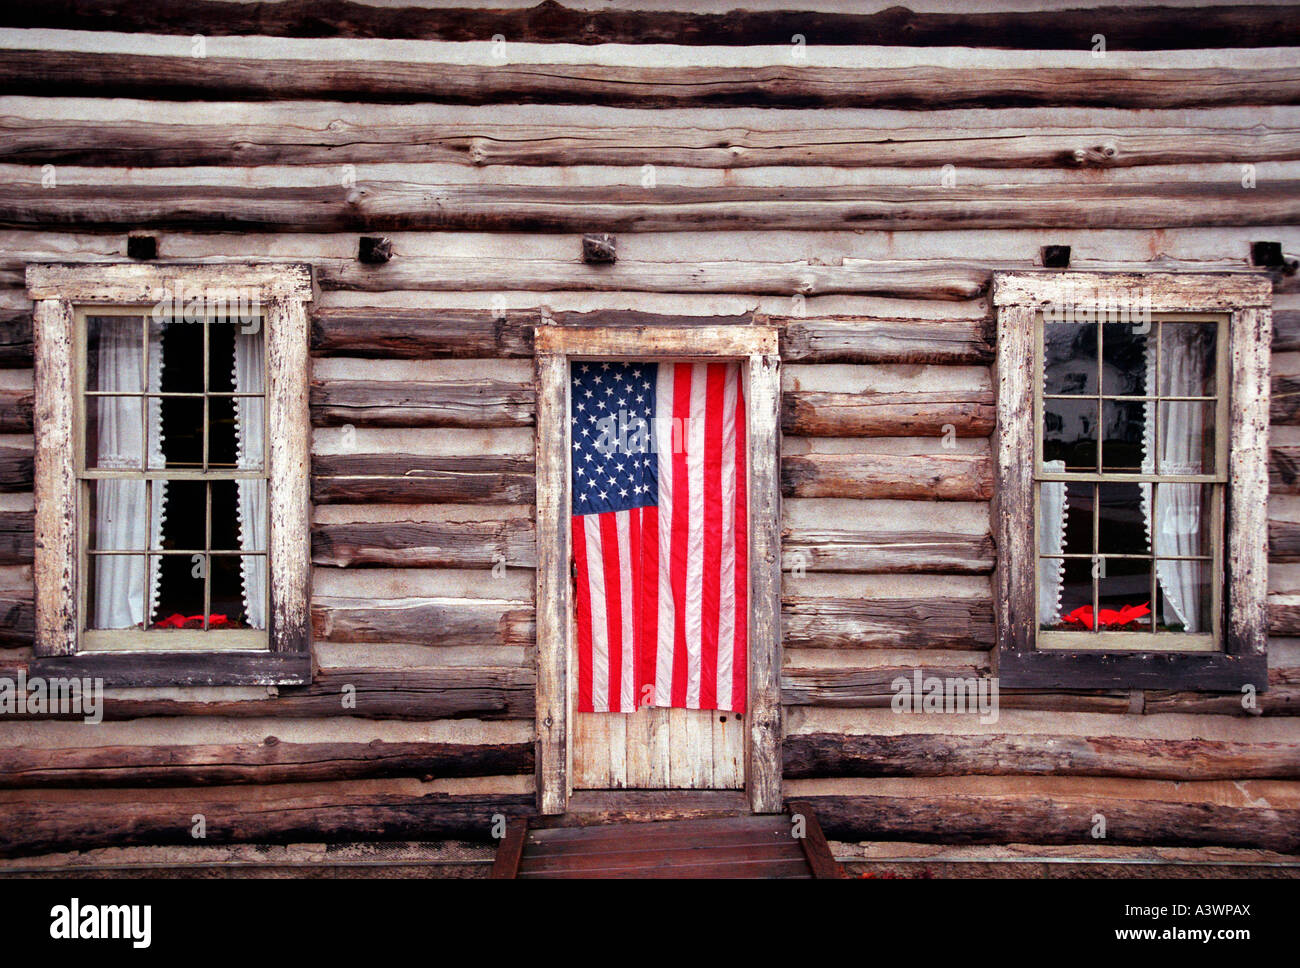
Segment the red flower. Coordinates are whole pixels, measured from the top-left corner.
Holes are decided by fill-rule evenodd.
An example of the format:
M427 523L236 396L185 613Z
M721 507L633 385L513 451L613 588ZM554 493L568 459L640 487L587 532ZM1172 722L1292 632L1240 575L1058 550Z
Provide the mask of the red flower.
M1148 602L1141 605L1126 605L1117 611L1112 609L1100 609L1098 616L1098 623L1102 628L1113 627L1124 627L1151 613ZM1062 618L1067 624L1081 625L1089 630L1094 628L1093 606L1080 606Z

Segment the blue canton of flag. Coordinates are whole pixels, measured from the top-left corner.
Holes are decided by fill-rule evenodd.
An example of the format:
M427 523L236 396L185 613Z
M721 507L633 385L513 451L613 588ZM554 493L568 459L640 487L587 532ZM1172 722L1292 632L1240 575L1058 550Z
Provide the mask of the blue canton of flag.
M657 363L578 362L571 364L571 451L573 515L600 514L656 505L658 500L658 468L652 433L655 410Z

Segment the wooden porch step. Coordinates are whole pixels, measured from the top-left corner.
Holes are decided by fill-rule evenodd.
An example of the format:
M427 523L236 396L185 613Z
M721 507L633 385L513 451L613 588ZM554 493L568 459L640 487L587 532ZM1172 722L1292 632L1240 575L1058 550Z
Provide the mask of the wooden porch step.
M806 804L791 804L789 814L556 826L534 829L526 818L512 822L500 846L492 874L493 878L785 878L844 877L833 859L815 816ZM794 815L802 815L803 838L794 837Z

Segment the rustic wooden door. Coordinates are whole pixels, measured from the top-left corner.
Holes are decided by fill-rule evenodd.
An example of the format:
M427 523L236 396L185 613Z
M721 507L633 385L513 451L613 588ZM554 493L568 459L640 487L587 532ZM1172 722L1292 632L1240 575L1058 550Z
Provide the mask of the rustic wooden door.
M575 789L744 789L745 727L743 714L724 711L645 707L634 713L574 712L573 735L573 784Z

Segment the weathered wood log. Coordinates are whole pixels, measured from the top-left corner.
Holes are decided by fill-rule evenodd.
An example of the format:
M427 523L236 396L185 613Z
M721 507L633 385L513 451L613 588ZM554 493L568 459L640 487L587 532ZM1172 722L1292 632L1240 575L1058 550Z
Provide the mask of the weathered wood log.
M376 600L333 598L314 598L311 609L313 633L317 640L336 642L400 642L434 646L445 645L468 646L529 646L535 641L534 612L531 603L495 600L431 598Z
M994 429L995 407L992 392L966 391L926 391L841 393L806 391L785 392L782 401L782 431L790 435L852 437L928 436L987 437Z
M906 109L1075 105L1115 108L1173 108L1242 104L1292 104L1300 100L1300 70L1207 68L1054 68L992 69L976 67L828 68L798 65L753 67L665 67L546 64L473 65L367 60L251 59L12 49L0 52L0 85L7 93L48 97L87 96L182 100L281 100L299 98L350 101L490 103L585 103L638 107L734 106L787 107L873 107Z
M994 568L994 550L991 534L971 535L934 531L920 532L852 530L853 522L846 522L843 529L785 529L782 541L782 570L795 573L800 569L817 572L976 574L989 574Z
M1287 375L1274 375L1271 380L1270 409L1270 423L1278 425L1300 425L1300 377Z
M1274 310L1273 315L1272 351L1276 352L1300 350L1300 311L1294 310Z
M909 363L964 364L992 362L993 355L991 319L940 320L922 319L878 319L835 317L812 319L757 316L757 321L781 326L781 356L785 362Z
M1300 446L1275 446L1270 449L1269 474L1269 493L1300 493Z
M532 329L543 321L539 310L438 310L366 309L324 307L313 316L313 350L316 355L414 359L446 357L532 357ZM805 318L747 314L733 317L699 317L701 324L711 325L757 323L781 327L781 354L786 362L913 363L959 364L984 363L992 361L991 324L988 319L884 319L860 317ZM557 325L622 326L689 325L694 318L619 311L595 311L584 313L552 313L548 318Z
M449 231L581 232L594 223L615 231L800 230L907 230L961 228L1163 228L1300 224L1300 181L1265 181L1249 193L1228 182L985 185L956 187L876 185L789 187L488 186L366 182L351 188L101 184L61 186L53 192L36 183L0 187L0 226L116 230L143 228L309 232ZM377 268L345 260L319 263L322 284L332 288L397 289L394 280L428 270L401 259ZM624 277L652 278L651 267L630 268L628 263L597 267L559 263L552 289L603 280L602 288L617 288ZM887 284L859 268L809 266L798 269L798 280L823 281L814 291L872 291ZM674 291L736 291L734 265L691 266L695 286ZM804 291L773 267L778 286L761 291ZM659 272L678 280L682 270L659 266ZM968 284L949 298L974 298ZM960 282L963 270L953 266L953 276Z
M828 837L840 840L901 840L917 842L961 844L998 843L1074 844L1094 843L1095 814L1105 816L1107 844L1144 846L1212 846L1243 847L1293 853L1300 849L1300 810L1227 806L1205 803L1089 797L1067 798L1028 795L982 796L945 794L921 796L820 796L800 797L812 805Z
M368 720L432 721L442 719L533 720L536 674L532 668L500 667L443 667L402 669L336 668L317 669L311 685L280 687L275 698L200 702L168 698L128 698L105 696L102 714L107 721L122 721L149 717L296 718L351 717ZM82 720L82 713L50 714L40 718ZM10 719L37 718L14 714Z
M29 390L16 390L2 389L0 393L0 433L25 434L31 433L33 429L33 392Z
M817 669L789 667L782 674L782 702L788 705L851 708L888 708L898 693L891 685L901 678L912 684L918 667L823 668ZM1267 690L1254 695L1255 709L1245 708L1241 692L1217 693L1194 691L1145 690L1143 712L1150 714L1165 713L1300 716L1300 677L1283 670L1270 670ZM1134 690L1031 690L999 689L999 708L1071 712L1128 713L1133 710ZM975 667L926 666L919 668L924 677L977 679L988 674Z
M411 309L363 309L328 307L316 310L312 322L312 350L317 355L375 358L422 359L445 357L488 358L501 356L532 357L532 331L541 321L540 311L507 310L498 313L487 310Z
M157 123L144 120L52 120L40 115L0 117L0 163L127 167L446 163L486 166L662 166L729 169L778 166L893 167L957 167L1086 170L1158 165L1271 162L1300 159L1300 131L1280 125L1263 133L1248 127L1193 125L1178 127L1102 128L1089 125L1044 130L1029 127L897 128L810 128L766 130L726 127L619 126L435 123L379 117L364 107L353 107L341 118L311 124L286 103L284 123Z
M857 649L869 648L982 650L992 647L994 635L991 599L957 597L945 599L904 598L888 599L810 597L786 595L782 601L783 646L790 649L808 648Z
M257 744L217 745L99 746L59 749L18 748L0 751L0 788L162 787L343 781L347 780L402 777L436 778L515 775L532 772L533 748L531 743L496 744L414 743L284 743L272 736Z
M1270 520L1268 529L1269 549L1269 560L1279 562L1300 561L1300 522L1295 522L1279 520Z
M992 466L988 457L976 455L812 454L786 456L782 460L782 491L785 496L811 497L898 498L944 500L989 500L992 495Z
M31 312L27 310L0 310L0 368L25 368L33 365L32 323Z
M32 512L10 512L0 512L0 565L30 565L33 561L34 524Z
M123 0L87 4L82 0L55 0L46 4L6 7L0 26L154 33L296 37L391 38L448 41L481 41L500 33L513 43L714 45L718 46L789 45L794 34L807 35L812 42L852 45L1074 50L1102 22L1116 45L1131 50L1293 46L1300 43L1297 7L1262 4L1198 6L1194 19L1178 8L1078 4L1062 9L931 12L895 7L870 12L795 10L664 11L649 9L582 9L547 0L527 8L380 6L349 0L323 5L312 0L288 0L272 6L198 0L143 6Z
M491 567L498 564L526 568L536 568L536 546L533 520L520 517L494 519L487 517L471 521L420 522L410 521L316 525L312 530L313 564L347 567L367 566L402 567Z
M0 447L0 492L29 492L33 490L34 468L34 458L32 449L9 447Z
M1270 595L1268 602L1268 631L1271 636L1300 636L1300 595Z
M312 498L319 503L364 503L369 502L432 503L531 504L534 498L535 482L533 459L521 457L429 457L418 455L320 455L313 457Z
M1106 736L974 734L848 735L835 732L786 736L783 751L786 778L985 775L1010 776L1026 775L1124 777L1141 779L1202 780L1300 779L1300 746L1288 743L1221 742L1201 739L1169 740Z
M8 592L0 601L0 647L31 646L34 640L34 630L35 618L34 603L31 598L16 598L13 592Z
M194 815L204 816L204 844L461 839L491 843L495 816L530 816L534 811L533 795L509 794L477 795L431 794L416 796L341 794L238 800L224 794L220 800L170 803L164 798L112 803L19 802L0 804L0 856L11 857L104 847L193 845Z
M535 418L535 391L530 385L494 380L476 380L429 382L339 380L313 383L311 391L312 422L314 426L435 427L508 427L533 425Z

